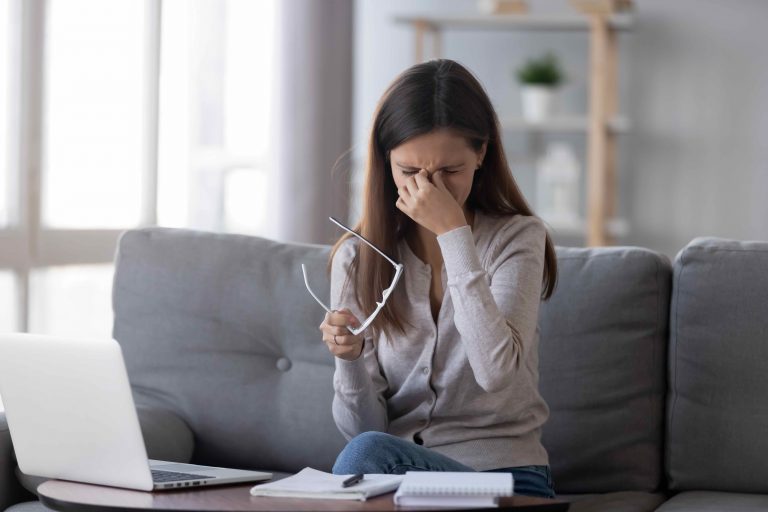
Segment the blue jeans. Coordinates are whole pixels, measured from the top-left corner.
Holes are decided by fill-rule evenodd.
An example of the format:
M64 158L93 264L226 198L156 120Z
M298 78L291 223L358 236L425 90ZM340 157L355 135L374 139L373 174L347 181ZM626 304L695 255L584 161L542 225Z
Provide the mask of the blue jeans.
M403 474L407 471L473 471L475 470L437 452L403 439L382 432L365 432L353 438L338 456L332 470L334 474L376 473L393 474ZM513 474L515 494L549 498L555 498L552 478L549 466L533 465L490 470L489 472L509 472Z

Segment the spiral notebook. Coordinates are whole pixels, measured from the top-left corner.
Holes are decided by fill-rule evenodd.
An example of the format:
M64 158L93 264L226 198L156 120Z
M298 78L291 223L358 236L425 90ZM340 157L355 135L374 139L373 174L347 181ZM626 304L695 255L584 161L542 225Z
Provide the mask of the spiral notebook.
M497 507L499 497L513 496L514 480L511 473L455 472L407 472L394 497L395 504L399 506L423 506L458 507L462 508L475 507Z

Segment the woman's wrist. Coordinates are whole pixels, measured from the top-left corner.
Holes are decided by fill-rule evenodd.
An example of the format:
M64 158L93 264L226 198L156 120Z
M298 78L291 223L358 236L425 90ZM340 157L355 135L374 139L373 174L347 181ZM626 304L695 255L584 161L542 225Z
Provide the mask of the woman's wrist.
M336 357L345 361L352 362L357 361L361 356L363 352L365 341L364 337L361 342L359 344L359 350L356 356L354 357L341 357L340 355L336 355Z
M444 234L459 228L470 225L465 219L461 221L456 221L447 223L442 227L437 230L436 236L440 236Z
M436 233L436 236L440 236L445 234L456 229L470 225L465 221L462 223L455 223L447 225Z

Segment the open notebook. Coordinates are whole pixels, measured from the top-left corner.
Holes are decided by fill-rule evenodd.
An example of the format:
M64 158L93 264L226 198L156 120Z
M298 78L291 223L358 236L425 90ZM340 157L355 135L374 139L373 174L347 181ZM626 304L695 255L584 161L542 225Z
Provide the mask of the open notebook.
M305 468L297 474L274 482L253 486L249 494L255 496L354 500L363 501L370 497L394 491L403 479L403 475L371 474L365 474L362 481L350 487L344 488L341 483L351 475L335 475L309 468Z
M454 472L414 472L408 471L394 497L395 504L399 506L479 507L493 507L498 506L498 497L513 496L514 484L512 473Z

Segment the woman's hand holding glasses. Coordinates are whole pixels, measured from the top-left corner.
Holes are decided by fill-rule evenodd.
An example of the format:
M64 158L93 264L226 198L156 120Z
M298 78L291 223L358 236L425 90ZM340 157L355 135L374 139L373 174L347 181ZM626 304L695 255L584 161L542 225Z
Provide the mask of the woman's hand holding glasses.
M360 323L351 311L345 308L341 310L335 310L330 313L326 312L325 317L319 328L323 333L323 340L333 355L342 359L350 361L357 359L361 355L364 344L364 335L362 332L357 335L352 334L346 327L348 325L355 327L359 327Z

